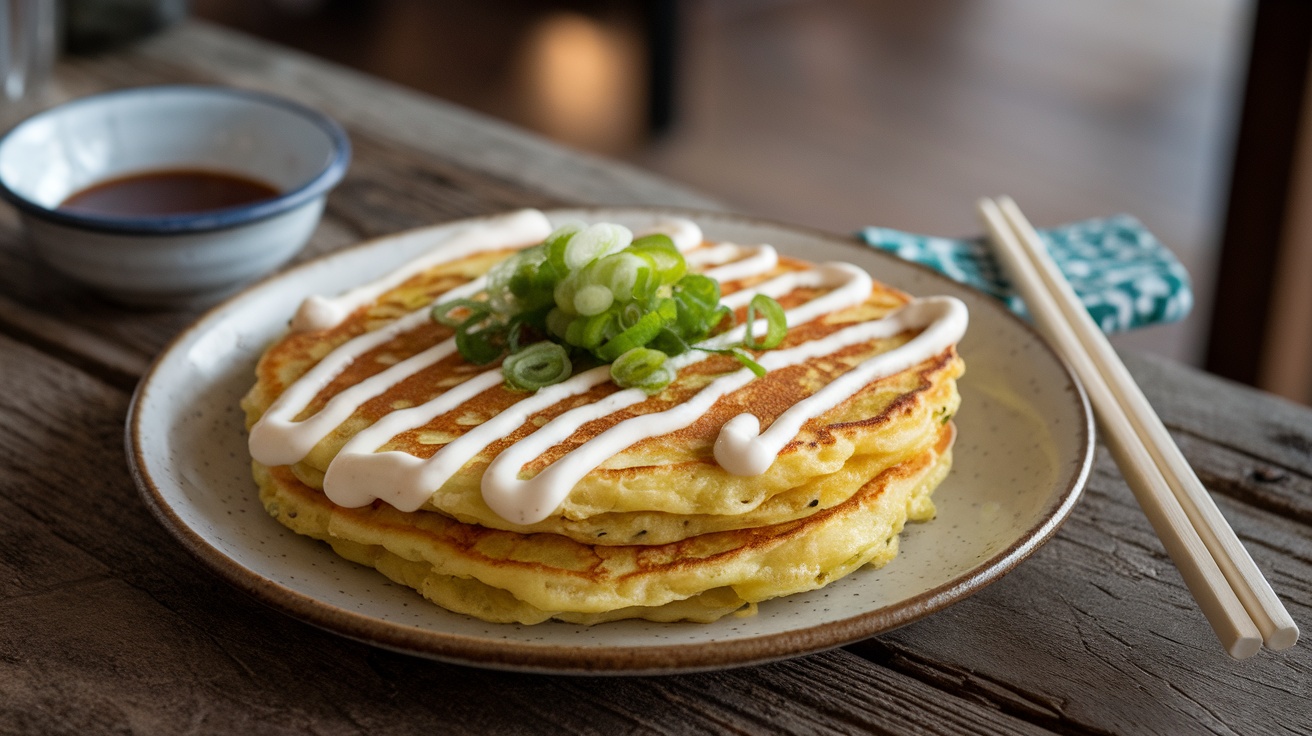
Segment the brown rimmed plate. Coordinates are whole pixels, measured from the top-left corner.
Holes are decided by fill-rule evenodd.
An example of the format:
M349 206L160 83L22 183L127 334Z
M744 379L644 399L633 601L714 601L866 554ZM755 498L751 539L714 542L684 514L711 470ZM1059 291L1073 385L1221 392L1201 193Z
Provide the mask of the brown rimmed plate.
M239 399L251 385L257 356L284 331L288 319L305 295L337 293L383 273L426 250L459 223L450 223L364 243L303 265L258 284L208 312L164 350L137 389L126 428L129 464L147 506L189 551L229 583L277 609L316 626L367 643L420 656L491 668L570 673L667 673L753 664L832 648L898 627L948 606L998 579L1048 540L1072 510L1086 481L1093 457L1093 420L1082 388L1035 332L992 299L930 271L837 236L735 215L650 208L549 211L552 220L614 221L637 227L671 216L690 217L714 240L772 244L782 252L815 261L842 260L860 265L880 280L917 295L950 294L967 302L972 324L959 350L966 362L953 472L933 495L940 514L931 523L907 525L899 556L884 569L859 571L820 590L763 603L755 617L724 619L713 624L620 622L591 627L554 623L531 626L491 624L442 610L376 572L337 557L327 546L292 533L264 514L251 475Z

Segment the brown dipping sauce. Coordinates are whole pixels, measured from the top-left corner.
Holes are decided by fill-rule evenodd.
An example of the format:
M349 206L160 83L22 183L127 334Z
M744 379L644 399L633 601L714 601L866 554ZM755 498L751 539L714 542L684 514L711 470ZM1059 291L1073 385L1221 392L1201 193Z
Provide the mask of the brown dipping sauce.
M59 209L85 214L138 217L197 213L243 205L278 196L279 190L263 182L237 175L205 170L162 170L119 177L95 184L70 196L59 205Z

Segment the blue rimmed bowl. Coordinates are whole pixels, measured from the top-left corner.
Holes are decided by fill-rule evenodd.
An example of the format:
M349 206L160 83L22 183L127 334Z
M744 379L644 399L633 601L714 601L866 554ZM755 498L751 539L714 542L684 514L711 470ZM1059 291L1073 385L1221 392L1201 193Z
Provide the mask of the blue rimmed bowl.
M350 161L350 143L341 127L321 113L277 97L224 87L187 85L133 88L78 99L39 113L19 124L0 139L0 195L19 210L27 236L38 257L58 271L122 302L144 305L172 306L212 301L285 263L302 248L318 223L328 191L340 181ZM281 194L245 205L188 214L157 216L102 215L58 209L69 196L98 183L138 173L184 169L226 173L267 182Z

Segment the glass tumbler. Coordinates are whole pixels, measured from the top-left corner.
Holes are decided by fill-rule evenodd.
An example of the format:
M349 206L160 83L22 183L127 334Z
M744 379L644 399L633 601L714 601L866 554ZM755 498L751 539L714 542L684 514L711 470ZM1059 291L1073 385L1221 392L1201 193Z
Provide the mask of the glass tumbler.
M57 0L0 0L0 82L3 86L3 101L15 101L38 92L49 77L56 54L58 42L57 24L59 4Z

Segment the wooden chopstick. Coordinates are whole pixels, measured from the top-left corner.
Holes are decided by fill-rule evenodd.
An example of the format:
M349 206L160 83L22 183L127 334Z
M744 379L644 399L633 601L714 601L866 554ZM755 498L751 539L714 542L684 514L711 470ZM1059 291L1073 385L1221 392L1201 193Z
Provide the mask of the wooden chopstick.
M1180 453L1128 373L1044 249L1040 240L1013 202L1005 200L1005 210L990 200L982 200L978 206L995 244L1000 263L1029 307L1038 327L1083 381L1103 430L1104 439L1144 511L1227 652L1238 659L1254 655L1265 639L1274 650L1292 645L1297 640L1297 628L1181 456L1177 467L1169 458ZM1174 488L1188 489L1191 480L1201 498L1178 499ZM1251 612L1240 597L1254 604ZM1234 584L1223 570L1234 572ZM1210 548L1203 536L1217 543ZM1223 543L1227 535L1234 543Z
M1010 197L1000 197L997 204L1051 292L1059 296L1058 303L1103 375L1107 377L1121 404L1194 528L1262 635L1265 646L1274 651L1295 645L1299 634L1298 627L1224 517L1102 332L1096 325L1048 253L1037 233Z

